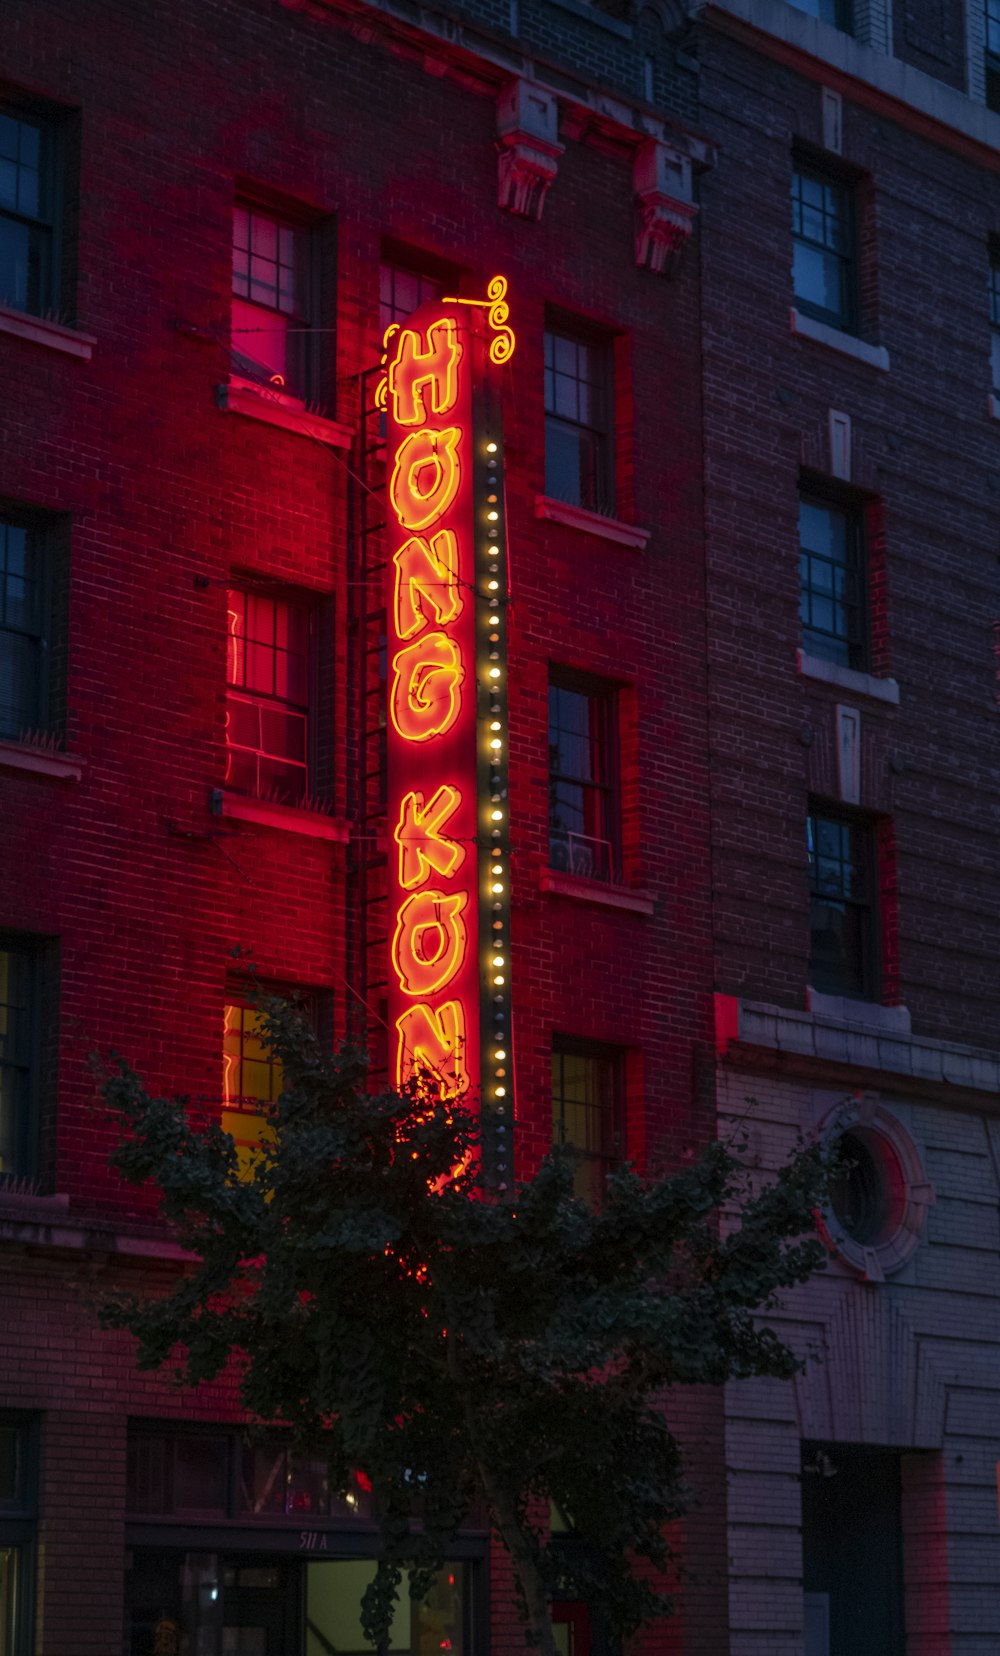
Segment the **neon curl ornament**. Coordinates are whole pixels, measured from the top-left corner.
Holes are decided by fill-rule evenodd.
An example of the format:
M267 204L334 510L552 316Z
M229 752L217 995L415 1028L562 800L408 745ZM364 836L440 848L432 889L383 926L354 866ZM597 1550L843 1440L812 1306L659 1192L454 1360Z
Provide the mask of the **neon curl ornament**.
M409 891L423 884L432 873L442 878L449 878L461 867L466 855L465 847L442 832L443 828L463 802L461 791L451 784L442 784L427 801L421 790L412 790L403 796L393 838L399 849L398 877L400 886Z
M394 728L405 741L419 743L444 734L452 727L461 709L462 701L460 693L465 676L461 652L456 642L440 631L423 634L396 654L392 662L393 673L389 709Z
M402 992L410 996L428 997L437 993L454 978L464 962L468 939L463 913L469 897L463 892L448 894L430 888L411 894L400 907L391 949L392 963Z
M408 433L398 448L389 488L390 499L398 521L404 529L413 532L428 528L439 520L453 503L459 488L461 469L458 450L463 434L459 427L447 427L439 431L427 428ZM428 472L430 476L429 486L424 486Z
M516 339L514 332L507 324L510 312L506 299L508 285L505 276L497 275L489 281L486 292L489 301L488 322L495 335L489 346L490 361L499 366L508 362L514 354Z

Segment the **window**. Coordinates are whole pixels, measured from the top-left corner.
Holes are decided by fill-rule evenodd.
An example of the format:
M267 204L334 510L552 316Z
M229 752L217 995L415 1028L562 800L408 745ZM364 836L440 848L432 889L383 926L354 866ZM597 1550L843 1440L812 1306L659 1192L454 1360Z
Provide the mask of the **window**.
M1000 0L986 0L984 24L985 42L986 104L992 111L1000 111Z
M583 676L552 670L549 688L549 839L551 867L589 878L611 881L619 876L617 757L617 699L615 690Z
M808 816L807 835L810 882L810 941L809 984L818 992L872 1001L878 994L876 854L873 824L826 805L817 807Z
M867 623L864 600L865 577L864 536L860 514L856 510L805 494L799 508L800 570L800 607L803 647L809 654L862 672L868 668Z
M857 276L854 219L854 195L851 187L819 169L798 164L793 172L792 189L793 225L793 287L795 304L803 313L840 330L855 331L857 322Z
M614 512L613 465L614 460L611 424L611 355L609 342L559 326L547 329L544 342L545 466L545 495L608 516Z
M226 785L238 792L291 805L301 802L308 792L308 739L310 612L307 604L250 590L229 589L228 598L227 703L226 739L227 743Z
M233 1136L242 1175L251 1171L257 1145L274 1136L268 1120L269 1111L280 1095L283 1083L281 1063L270 1050L265 1040L263 1019L257 1011L234 1000L226 1004L224 1013L222 1130Z
M443 283L438 279L394 263L383 262L380 267L380 337L392 323L401 323L427 301L438 297L443 291Z
M48 721L46 659L47 585L48 566L45 531L27 521L16 517L0 519L0 738L17 739L44 726Z
M327 1460L322 1454L300 1450L281 1438L244 1437L233 1431L161 1428L151 1423L137 1423L130 1429L128 1441L126 1511L134 1515L179 1518L263 1519L268 1520L315 1518L362 1518L370 1516L368 1497L358 1480L342 1499L330 1493Z
M0 303L36 315L48 314L59 306L59 288L56 165L56 133L52 124L10 105L0 107Z
M991 330L992 388L995 396L1000 396L1000 248L996 248L991 256L990 277L990 310Z
M308 228L253 205L236 205L233 218L232 358L234 371L246 379L301 400L314 394L314 353L311 347L315 283L313 279L311 239Z
M39 1061L37 1020L39 993L38 951L32 944L0 935L0 1184L7 1179L33 1175L36 1160L35 1127L37 1118Z
M578 1197L596 1203L600 1200L607 1175L621 1158L622 1054L610 1048L556 1037L552 1047L553 1144L571 1147L574 1152L574 1191Z
M35 1518L36 1452L32 1422L23 1417L0 1414L0 1656L21 1656L31 1650Z
M852 32L851 8L848 0L790 0L790 4L802 12L846 32Z

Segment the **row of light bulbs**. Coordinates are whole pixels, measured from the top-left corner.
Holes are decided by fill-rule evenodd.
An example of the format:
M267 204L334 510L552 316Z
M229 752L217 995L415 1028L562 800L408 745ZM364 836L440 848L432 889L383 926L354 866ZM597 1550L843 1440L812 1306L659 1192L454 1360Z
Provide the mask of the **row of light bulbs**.
M490 608L486 617L489 647L488 685L495 696L500 692L503 673L500 664L500 554L499 443L491 439L485 443L487 470L487 544L483 548L488 578L485 584ZM489 888L493 901L493 939L490 960L492 986L501 992L493 997L494 1007L504 1005L507 980L507 956L504 950L503 921L495 917L502 911L507 888L505 867L500 844L493 844L490 855ZM498 1115L506 1114L507 1046L509 1035L503 1010L496 1009L493 1017L494 1033L492 1085L489 1089ZM504 729L501 702L495 699L491 701L487 743L491 768L501 763L504 751ZM497 773L492 773L489 817L492 841L502 840L505 814ZM498 1155L498 1175L505 1173L505 1164Z

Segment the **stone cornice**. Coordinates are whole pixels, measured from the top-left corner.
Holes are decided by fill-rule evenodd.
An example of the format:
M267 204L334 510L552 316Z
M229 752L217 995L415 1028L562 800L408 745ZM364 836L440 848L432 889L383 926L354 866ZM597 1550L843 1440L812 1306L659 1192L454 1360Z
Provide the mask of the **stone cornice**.
M516 41L479 22L437 6L421 5L415 22L412 7L393 0L277 0L284 9L317 17L335 13L349 21L357 38L367 43L380 34L392 40L397 51L409 46L414 58L439 74L443 70L468 87L493 98L510 77L522 77L558 99L566 124L566 136L629 152L649 137L663 139L687 155L697 169L713 165L715 149L708 137L644 103L593 82L566 67L521 49Z

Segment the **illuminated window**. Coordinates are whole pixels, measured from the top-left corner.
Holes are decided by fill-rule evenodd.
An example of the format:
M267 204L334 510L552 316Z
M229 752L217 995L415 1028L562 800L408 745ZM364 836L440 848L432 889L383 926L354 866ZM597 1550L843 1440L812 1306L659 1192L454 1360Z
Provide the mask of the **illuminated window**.
M46 632L48 620L46 538L42 530L27 520L0 519L0 737L17 738L42 728L47 722Z
M274 1135L267 1118L269 1110L282 1091L282 1068L265 1041L263 1020L256 1010L234 1001L225 1005L224 1016L222 1129L233 1137L242 1171L251 1167L256 1146Z
M299 803L308 792L308 733L310 610L305 604L251 590L232 589L228 592L226 785L236 791L285 804Z
M310 235L308 228L252 205L236 205L233 217L232 361L234 373L281 394L302 399L314 394L313 377L314 356L310 331L313 307Z
M574 1189L577 1196L595 1203L599 1201L607 1175L621 1158L622 1054L613 1049L558 1036L553 1039L552 1064L553 1143L571 1148L574 1153Z
M32 942L0 937L0 1183L7 1178L33 1174L35 1164L39 1079L38 1046L39 952Z
M800 565L800 610L803 648L810 654L852 669L864 670L868 667L863 524L858 510L804 494L799 509Z
M380 264L380 337L391 324L402 322L426 302L441 295L444 286L440 280L406 267L389 262Z
M549 689L549 859L551 867L588 878L611 881L618 877L617 696L612 688L574 673L551 669Z
M33 1600L34 1548L36 1520L36 1447L33 1423L24 1417L0 1414L0 1656L16 1656L30 1648Z
M37 315L49 313L60 305L57 214L59 206L56 171L56 127L24 110L8 105L0 107L0 303Z
M850 186L819 168L800 164L795 167L792 182L793 236L793 286L795 306L805 314L841 330L854 331L857 324L857 268L854 221L855 211L854 193Z
M878 993L878 937L877 860L873 823L832 806L817 806L807 818L807 839L810 882L810 941L809 984L817 991L856 999L873 1000Z
M609 342L562 326L550 326L545 333L545 495L609 516L614 511L613 444L611 425L611 354Z

